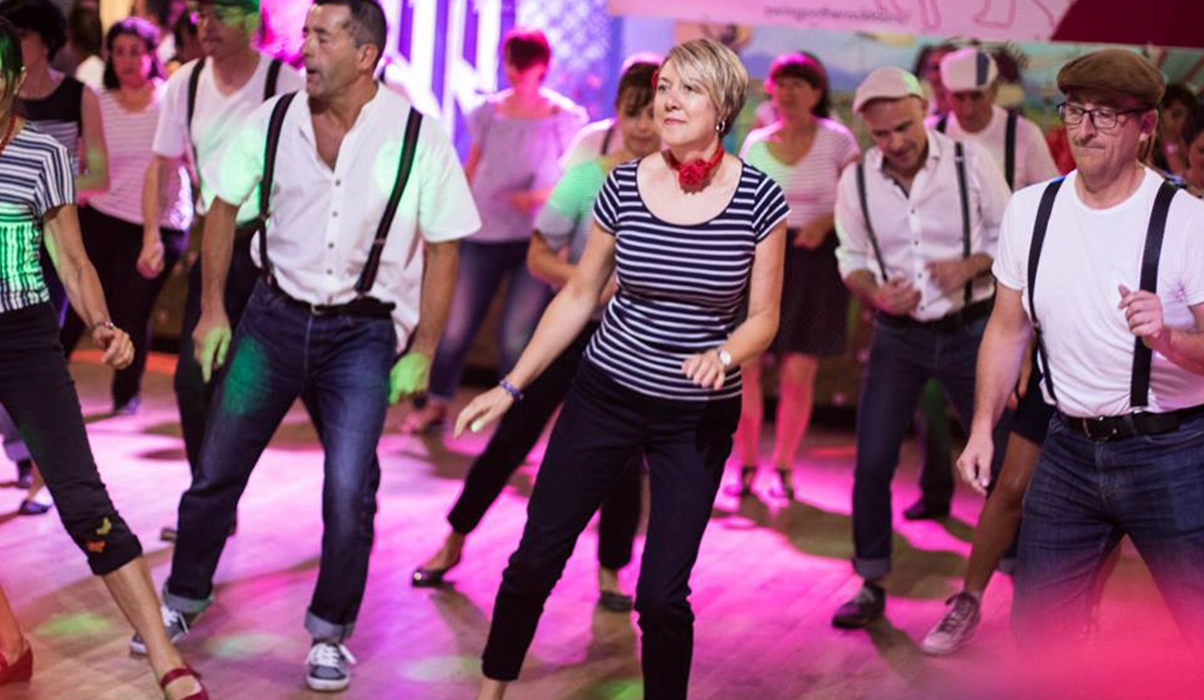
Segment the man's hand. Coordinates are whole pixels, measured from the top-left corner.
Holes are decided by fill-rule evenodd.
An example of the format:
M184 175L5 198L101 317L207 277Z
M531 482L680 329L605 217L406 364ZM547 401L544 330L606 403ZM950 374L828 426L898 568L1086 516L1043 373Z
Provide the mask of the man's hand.
M203 313L193 333L194 351L196 360L200 366L204 382L209 383L213 375L225 362L232 335L229 320L224 311L213 313Z
M389 379L389 404L397 404L400 400L410 398L425 393L429 385L429 379L432 362L431 358L418 352L410 352L400 358L391 369Z
M920 292L912 288L907 282L897 279L893 279L877 287L874 292L873 301L876 308L890 315L899 316L906 315L918 305L921 297Z
M1172 330L1165 326L1163 308L1160 298L1155 294L1148 291L1141 290L1134 292L1121 284L1118 288L1121 297L1118 308L1124 311L1130 330L1134 336L1141 338L1144 344L1153 351L1165 352L1169 345Z
M119 370L126 368L132 363L134 356L134 349L130 336L121 329L109 327L108 325L98 325L91 332L94 343L104 351L103 362L114 369Z
M930 277L935 285L944 292L948 293L964 287L966 283L972 279L973 275L969 259L956 259L932 262L928 263L927 268Z
M981 495L986 495L987 489L991 482L991 464L993 456L993 443L990 431L972 430L964 450L957 462L957 468L964 482Z

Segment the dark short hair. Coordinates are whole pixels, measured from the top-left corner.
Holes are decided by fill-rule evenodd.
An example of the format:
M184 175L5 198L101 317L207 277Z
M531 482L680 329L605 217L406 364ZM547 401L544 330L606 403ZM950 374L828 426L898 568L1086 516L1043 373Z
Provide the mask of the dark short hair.
M17 28L5 18L0 15L0 75L4 78L6 91L15 91L16 82L19 78L24 68L19 36Z
M1194 112L1200 110L1200 105L1196 94L1187 86L1181 83L1168 83L1159 106L1162 111L1177 103L1181 104L1188 108L1189 112Z
M1189 111L1189 115L1183 130L1182 136L1185 144L1190 148L1191 144L1204 132L1204 109L1197 109Z
M346 7L351 15L350 28L352 34L358 47L370 44L377 46L379 56L383 56L387 42L387 22L383 9L377 0L314 0L314 4L318 6L337 6Z
M772 63L769 70L769 80L773 82L785 78L791 78L800 79L808 83L812 88L821 92L821 96L812 110L812 115L826 119L830 115L831 105L826 69L818 58L812 54L802 52L779 55Z
M67 18L68 34L72 46L81 54L81 58L100 54L104 39L104 35L99 13L95 8L76 3L70 11Z
M536 28L528 28L518 27L508 32L503 42L503 57L521 72L535 66L548 66L551 61L551 51L549 42L544 32Z
M119 36L132 36L142 41L145 48L151 59L151 65L150 78L164 78L165 74L157 54L160 35L158 28L147 20L136 17L130 17L113 24L106 36L105 45L108 55L106 62L103 78L104 87L111 90L120 88L120 84L113 65L113 55L115 42Z
M647 60L635 60L629 64L620 79L617 91L615 106L618 111L625 108L628 114L634 113L644 109L652 102L655 96L655 88L653 81L660 67L660 63Z
M67 42L66 19L59 7L49 0L6 0L0 3L0 16L10 21L16 29L36 32L48 49L48 58L52 60Z

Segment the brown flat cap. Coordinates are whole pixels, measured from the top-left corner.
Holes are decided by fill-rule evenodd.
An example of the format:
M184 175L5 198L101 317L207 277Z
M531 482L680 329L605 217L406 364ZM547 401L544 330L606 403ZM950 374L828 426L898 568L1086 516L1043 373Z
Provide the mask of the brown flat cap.
M1116 48L1107 48L1083 55L1065 64L1057 75L1057 86L1064 94L1075 88L1091 88L1131 96L1151 107L1156 106L1161 100L1165 89L1166 81L1162 73L1144 57L1131 50Z

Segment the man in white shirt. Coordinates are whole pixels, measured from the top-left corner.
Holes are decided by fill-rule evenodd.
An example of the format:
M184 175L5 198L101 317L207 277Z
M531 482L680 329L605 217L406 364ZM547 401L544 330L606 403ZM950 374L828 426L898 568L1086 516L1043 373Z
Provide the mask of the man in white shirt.
M202 173L214 193L203 242L204 281L201 318L195 331L198 359L207 378L231 356L209 416L199 471L180 503L180 527L171 574L164 587L165 622L176 637L212 602L213 578L239 498L262 451L296 398L305 398L313 413L325 452L324 532L318 582L304 624L314 639L307 662L310 689L338 691L349 686L352 657L344 644L354 628L365 586L380 472L374 456L389 402L424 391L456 277L458 240L481 226L457 155L441 126L373 79L386 36L385 16L375 0L315 0L305 24L306 92L265 103ZM254 238L253 255L262 273L234 335L223 297L240 203L255 195L268 167L271 217ZM274 158L264 157L273 123L279 128ZM390 224L387 202L399 202Z
M143 190L144 221L158 222L161 200L161 175L185 158L192 160L202 188L194 230L199 234L204 228L205 201L212 193L202 173L255 109L272 95L304 89L304 78L294 69L258 52L254 47L260 21L258 0L202 0L197 6L198 34L205 56L183 66L169 78L153 145L154 157L148 167ZM187 458L194 476L199 464L199 452L214 385L207 385L193 354L192 334L200 315L200 294L202 267L198 261L191 266L180 338L179 361L173 378ZM237 324L258 276L250 255L250 238L259 216L258 199L251 196L237 214L239 229L227 284L226 304L232 323ZM143 239L159 242L157 224L147 225ZM174 540L175 528L164 528L162 539ZM151 263L163 265L161 257Z
M846 286L875 312L875 328L857 414L857 454L853 501L855 569L866 581L856 596L838 609L832 624L848 628L864 627L884 613L885 605L883 582L891 567L891 482L898 460L900 446L923 387L931 378L939 381L967 426L973 405L975 355L994 295L989 272L995 253L998 227L1009 193L1000 171L981 145L956 142L924 126L924 98L915 76L893 67L874 70L857 89L853 109L863 117L874 141L862 164L851 165L841 176L836 203L837 258Z
M1016 381L1026 347L1036 328L1045 401L1057 407L1024 502L1015 584L1013 625L1026 650L1042 651L1088 630L1096 579L1123 536L1131 537L1182 630L1197 645L1204 643L1204 377L1204 240L1204 203L1174 189L1141 163L1140 155L1154 137L1165 79L1147 60L1129 50L1107 49L1076 58L1061 69L1057 81L1067 100L1059 107L1077 168L1065 178L1018 192L1006 210L994 272L999 283L996 304L980 352L977 401L971 433L958 465L964 477L982 489L990 482L991 429Z
M996 105L999 72L994 57L977 47L967 47L947 54L940 60L940 74L951 108L950 113L931 119L934 128L956 140L977 142L986 148L1003 171L1010 188L1016 190L1057 177L1059 173L1041 129L1030 120Z

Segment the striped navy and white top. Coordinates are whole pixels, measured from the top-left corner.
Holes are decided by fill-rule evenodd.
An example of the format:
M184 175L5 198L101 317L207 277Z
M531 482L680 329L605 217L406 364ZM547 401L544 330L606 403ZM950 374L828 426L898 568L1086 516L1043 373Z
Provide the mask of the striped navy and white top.
M694 386L681 371L682 362L689 355L715 348L724 342L736 326L746 301L756 246L788 216L789 209L781 189L767 175L745 164L730 204L714 219L695 225L671 224L660 219L646 207L637 185L638 160L615 167L595 202L594 215L601 228L615 236L618 291L607 306L599 331L592 338L585 356L618 383L644 395L683 401L704 401L737 397L742 392L739 368L730 369L721 390Z
M0 313L17 310L50 300L39 263L44 217L52 209L75 202L75 186L71 162L67 149L52 136L42 132L32 124L27 124L12 140L0 155Z

